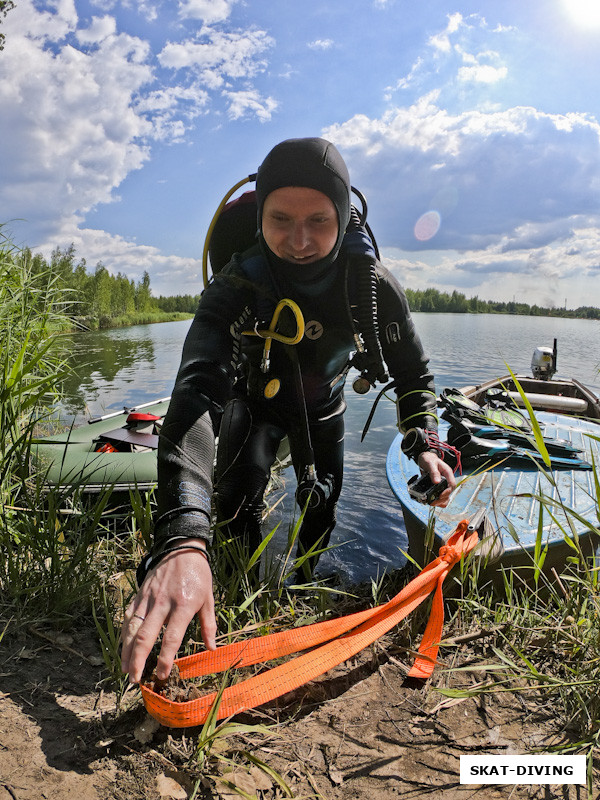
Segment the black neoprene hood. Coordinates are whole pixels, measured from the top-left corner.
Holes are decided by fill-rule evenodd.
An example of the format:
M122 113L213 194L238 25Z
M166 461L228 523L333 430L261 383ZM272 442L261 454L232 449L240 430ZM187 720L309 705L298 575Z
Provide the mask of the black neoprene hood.
M350 179L347 167L340 153L332 143L322 138L298 138L286 140L275 146L268 154L258 169L256 181L256 194L258 209L258 225L260 230L262 221L262 211L266 197L275 190L286 187L305 187L314 189L323 193L332 201L337 211L339 227L337 242L331 254L337 254L350 218Z

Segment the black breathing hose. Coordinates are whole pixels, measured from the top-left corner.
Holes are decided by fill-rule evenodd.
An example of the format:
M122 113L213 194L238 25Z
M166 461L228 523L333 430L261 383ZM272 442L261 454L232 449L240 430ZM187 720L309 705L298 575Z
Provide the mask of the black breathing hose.
M385 369L379 337L377 306L377 278L375 270L375 265L368 260L360 259L356 263L357 272L358 307L357 314L359 329L362 336L368 357L367 361L366 376L371 383L377 382L384 383L388 381L389 377Z

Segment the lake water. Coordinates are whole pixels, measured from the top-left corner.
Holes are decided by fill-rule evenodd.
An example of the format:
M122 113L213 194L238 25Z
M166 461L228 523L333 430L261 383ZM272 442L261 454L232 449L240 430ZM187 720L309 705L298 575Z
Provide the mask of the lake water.
M532 353L536 346L551 346L555 337L558 341L558 375L575 377L598 392L600 388L600 321L521 316L415 313L414 318L435 375L437 392L449 386L463 386L507 374L506 363L513 371L529 374ZM353 582L373 577L385 569L403 565L407 541L401 511L387 484L385 462L387 450L396 433L394 405L384 399L379 405L365 442L360 443L360 435L375 396L374 390L363 396L354 394L348 382L347 393L345 477L332 544L340 545L322 558L320 568L324 573L334 570ZM171 392L190 320L79 334L69 336L72 356L73 377L67 382L63 416L78 423L94 416L168 396ZM270 522L282 519L287 524L293 512L294 479L290 469L283 475L288 486L282 491L286 496ZM273 549L282 549L283 530Z

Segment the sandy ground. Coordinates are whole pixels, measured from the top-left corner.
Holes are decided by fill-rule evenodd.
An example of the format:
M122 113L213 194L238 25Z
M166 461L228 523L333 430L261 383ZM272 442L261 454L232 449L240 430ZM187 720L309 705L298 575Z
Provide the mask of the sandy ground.
M441 797L451 800L517 798L584 800L589 796L584 786L483 786L459 784L460 755L525 753L566 740L551 709L541 708L521 695L501 693L459 701L446 699L434 689L456 679L438 670L427 686L410 685L405 678L408 662L398 635L391 636L270 708L247 716L241 721L271 725L272 735L248 734L235 743L275 769L298 798L321 798L328 800ZM187 763L198 730L170 731L150 721L135 691L127 692L124 711L115 713L115 696L101 688L102 666L94 631L55 635L46 629L29 627L3 640L0 655L0 800L82 800L184 798L227 798L244 796L214 778L219 768L211 761L211 780ZM249 796L268 800L288 796L276 780L255 767L230 773L228 779ZM481 671L460 676L463 685L483 680ZM593 800L600 798L600 767L597 763Z

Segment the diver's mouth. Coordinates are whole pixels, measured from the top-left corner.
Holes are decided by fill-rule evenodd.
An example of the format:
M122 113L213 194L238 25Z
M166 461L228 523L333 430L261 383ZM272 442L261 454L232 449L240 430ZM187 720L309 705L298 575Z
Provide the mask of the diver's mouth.
M305 256L296 256L292 254L286 255L286 259L294 263L308 263L316 259L317 255L313 253Z

